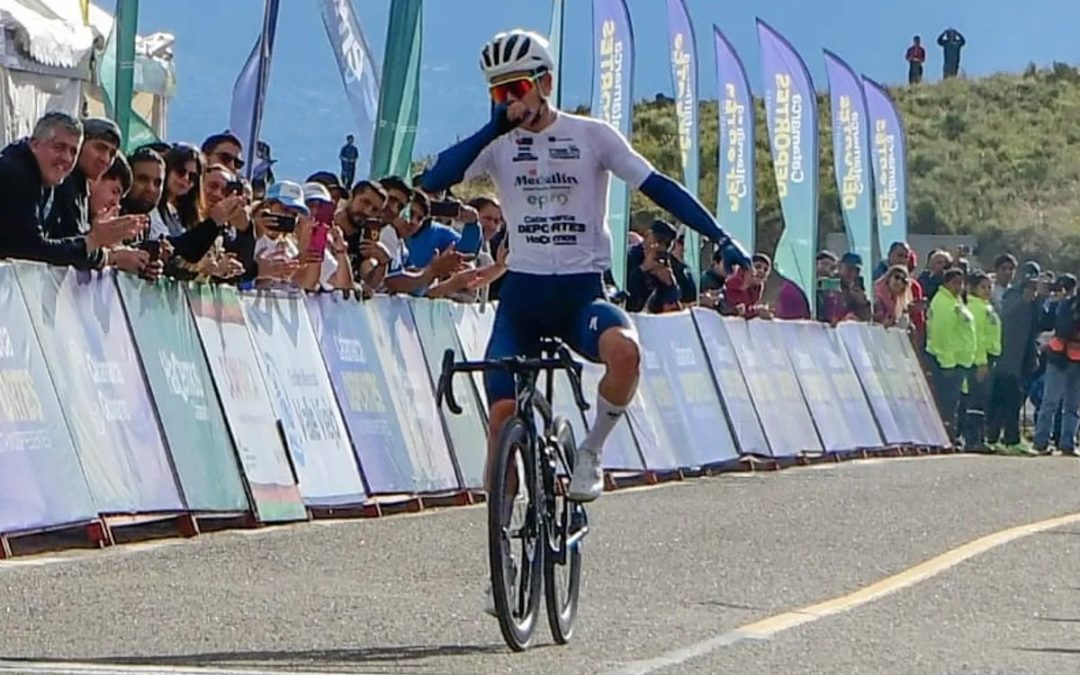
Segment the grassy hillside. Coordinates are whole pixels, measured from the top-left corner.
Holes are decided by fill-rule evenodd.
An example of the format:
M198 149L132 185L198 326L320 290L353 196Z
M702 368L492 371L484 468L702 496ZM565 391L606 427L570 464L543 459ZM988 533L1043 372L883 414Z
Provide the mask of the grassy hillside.
M980 239L979 259L987 260L1003 250L1037 259L1058 269L1076 269L1080 262L1080 72L1071 66L1056 63L1052 69L1028 68L1025 73L892 89L904 118L908 139L909 191L909 226L912 232L931 234L972 233ZM676 176L680 175L673 104L648 102L635 106L634 145L661 169ZM772 172L762 104L757 101L758 248L768 251L775 246L782 224ZM842 230L833 166L829 103L825 94L818 97L821 114L821 163L819 213L822 240L827 233ZM701 199L712 210L716 204L717 111L715 102L702 103ZM636 226L646 223L656 211L651 202L636 193L633 203ZM490 188L475 184L463 192L470 193Z

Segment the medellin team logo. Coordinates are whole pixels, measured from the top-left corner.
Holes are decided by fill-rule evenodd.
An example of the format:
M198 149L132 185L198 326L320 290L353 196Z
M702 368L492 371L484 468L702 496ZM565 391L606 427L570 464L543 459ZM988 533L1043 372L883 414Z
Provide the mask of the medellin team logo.
M532 137L522 136L515 139L515 143L517 148L515 156L512 159L513 162L531 161L539 161L533 151L533 141Z

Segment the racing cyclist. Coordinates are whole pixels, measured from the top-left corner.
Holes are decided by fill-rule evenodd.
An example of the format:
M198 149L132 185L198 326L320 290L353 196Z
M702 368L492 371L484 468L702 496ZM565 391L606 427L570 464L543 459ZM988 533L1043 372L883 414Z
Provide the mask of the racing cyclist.
M553 63L546 38L528 30L516 29L495 35L481 52L481 64L493 103L491 120L474 135L443 151L420 179L422 190L432 193L485 174L495 181L503 206L509 244L507 266L486 359L518 356L537 357L542 337L559 337L586 359L604 364L606 372L599 385L595 423L580 444L567 497L580 503L596 500L603 492L602 446L635 395L640 372L640 346L628 315L605 299L602 274L611 266L612 245L606 213L610 174L615 174L682 222L717 243L726 266L752 267L746 251L722 230L698 200L674 180L656 171L613 126L603 121L559 111L547 101L553 86ZM484 378L490 407L488 462L496 449L503 426L515 411L513 376L503 371L489 371Z

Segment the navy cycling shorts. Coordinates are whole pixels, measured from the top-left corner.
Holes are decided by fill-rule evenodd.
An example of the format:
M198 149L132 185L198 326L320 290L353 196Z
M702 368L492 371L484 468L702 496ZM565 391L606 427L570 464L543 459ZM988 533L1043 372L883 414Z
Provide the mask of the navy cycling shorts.
M541 340L545 338L559 338L578 354L593 362L599 362L599 339L603 332L612 327L632 328L630 318L622 309L606 301L601 274L541 275L510 272L505 275L499 294L499 302L492 333L486 352L487 360L514 356L539 357ZM503 371L492 370L485 373L485 386L489 403L504 399L513 399L515 393L513 376Z

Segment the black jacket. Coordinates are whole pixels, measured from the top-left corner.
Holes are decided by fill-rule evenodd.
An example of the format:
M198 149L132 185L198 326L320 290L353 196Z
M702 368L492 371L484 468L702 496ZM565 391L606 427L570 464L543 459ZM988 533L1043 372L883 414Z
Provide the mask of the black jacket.
M626 277L627 294L626 309L631 312L640 312L645 309L651 296L663 285L655 276L642 270L641 266L645 261L644 245L638 244L630 249L628 253ZM689 273L689 268L679 260L669 255L668 259L678 291L680 301L684 303L692 303L697 301L697 288Z
M45 231L48 237L60 238L84 235L90 230L89 183L83 171L76 165L69 176L53 190L51 208L47 215Z
M30 148L28 140L24 139L8 145L0 154L0 257L39 261L60 266L72 266L82 269L101 268L104 259L102 251L88 252L85 235L51 238L46 233L46 203L54 190L44 185L38 164Z

